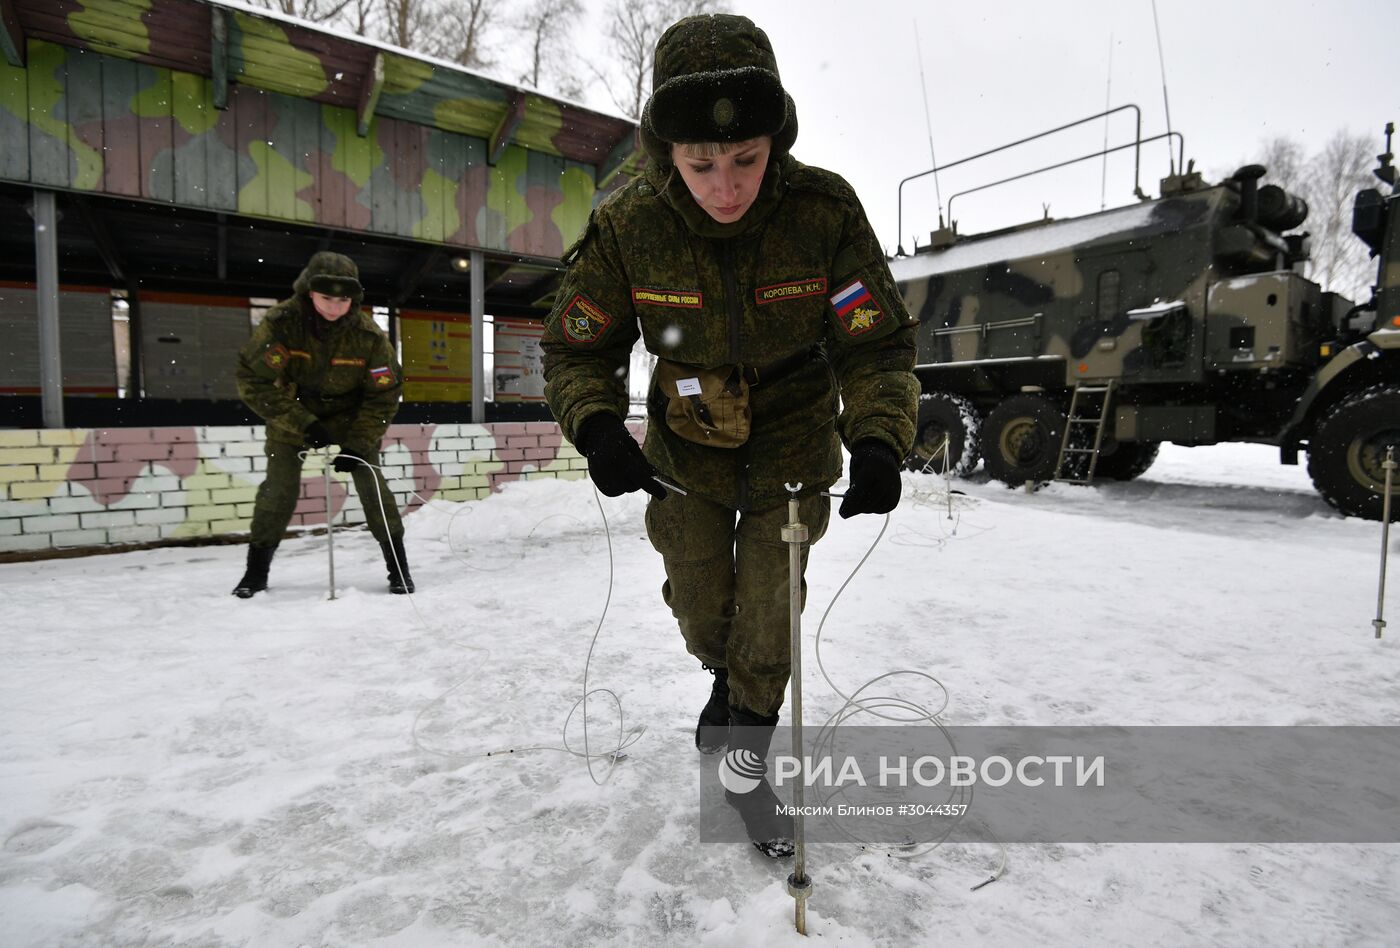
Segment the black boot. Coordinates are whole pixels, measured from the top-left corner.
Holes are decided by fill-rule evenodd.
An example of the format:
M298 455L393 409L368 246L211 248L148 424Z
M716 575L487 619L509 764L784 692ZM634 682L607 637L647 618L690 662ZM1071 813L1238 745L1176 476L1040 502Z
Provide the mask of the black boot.
M250 598L258 592L266 590L270 563L276 548L250 543L247 553L247 562L245 574L233 591L234 596L245 599Z
M695 743L698 750L705 754L714 754L723 751L728 743L730 718L728 701L729 691L726 668L713 668L703 666L715 676L710 697L700 713L695 735Z
M778 811L782 804L765 776L750 792L738 793L725 789L726 801L740 814L752 844L762 853L772 859L792 857L795 848L793 818ZM749 750L765 761L779 715L761 716L745 708L730 707L729 745L732 751Z
M396 536L381 545L388 573L389 591L394 594L414 593L415 588L408 566L402 536Z

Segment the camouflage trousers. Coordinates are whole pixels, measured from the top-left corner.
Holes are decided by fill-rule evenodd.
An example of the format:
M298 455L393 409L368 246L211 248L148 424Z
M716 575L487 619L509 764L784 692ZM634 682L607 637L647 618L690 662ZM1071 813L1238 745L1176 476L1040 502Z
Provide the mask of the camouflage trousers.
M267 466L265 479L258 488L251 528L251 542L264 546L275 546L282 538L298 503L302 478L303 461L298 455L305 447L267 439L265 443ZM378 469L358 464L352 474L352 479L364 510L370 533L381 543L403 534L403 528L396 500ZM378 453L364 460L378 464Z
M779 712L790 675L790 615L789 548L779 532L788 519L786 503L762 511L743 512L691 495L670 494L663 501L650 500L646 513L647 533L654 548L662 555L666 574L662 595L678 622L689 652L710 667L727 668L731 704L765 716ZM810 545L825 535L830 515L830 499L817 495L800 500L800 520L809 527ZM805 577L808 547L802 551L802 572ZM803 579L801 593L805 605L806 585Z

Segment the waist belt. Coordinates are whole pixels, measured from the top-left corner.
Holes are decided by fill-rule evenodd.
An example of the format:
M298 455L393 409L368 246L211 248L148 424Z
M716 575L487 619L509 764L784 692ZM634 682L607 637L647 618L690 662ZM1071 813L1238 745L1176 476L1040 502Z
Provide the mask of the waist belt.
M745 381L752 387L775 382L819 357L820 348L813 346L782 358L763 366L744 366L742 370Z

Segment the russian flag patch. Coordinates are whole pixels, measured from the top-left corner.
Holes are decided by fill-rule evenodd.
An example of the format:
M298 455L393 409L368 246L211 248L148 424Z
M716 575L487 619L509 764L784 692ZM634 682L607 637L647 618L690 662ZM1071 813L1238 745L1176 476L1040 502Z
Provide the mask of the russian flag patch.
M883 320L884 315L877 302L861 280L857 279L838 291L830 299L832 305L844 330L850 335L855 336L870 330Z
M394 384L394 377L392 369L387 366L372 368L369 373L372 383L377 387L388 387Z

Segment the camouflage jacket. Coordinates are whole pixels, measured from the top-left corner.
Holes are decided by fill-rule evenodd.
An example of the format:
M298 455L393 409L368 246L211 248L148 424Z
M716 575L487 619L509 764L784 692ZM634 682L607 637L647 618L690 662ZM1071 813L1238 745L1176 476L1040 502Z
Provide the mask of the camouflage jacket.
M312 331L310 304L300 293L270 309L240 353L236 374L240 398L266 422L268 440L301 445L306 428L315 420L327 421L342 439L341 448L359 456L373 457L398 407L403 375L387 336L364 311L353 310L334 324L322 339Z
M841 473L840 444L876 438L903 458L912 447L919 386L913 372L915 330L856 194L841 177L782 156L773 159L754 204L739 222L719 225L692 200L678 174L668 181L656 167L613 194L594 211L583 238L564 256L569 267L545 330L546 399L570 441L586 417L602 410L626 416L628 355L638 337L657 356L699 368L739 365L757 369L758 382L751 391L752 432L739 448L715 448L680 438L665 423L665 399L651 379L645 452L663 477L716 502L738 509L764 509L787 498L784 482L802 482L805 494L829 486ZM764 367L783 366L765 380Z

